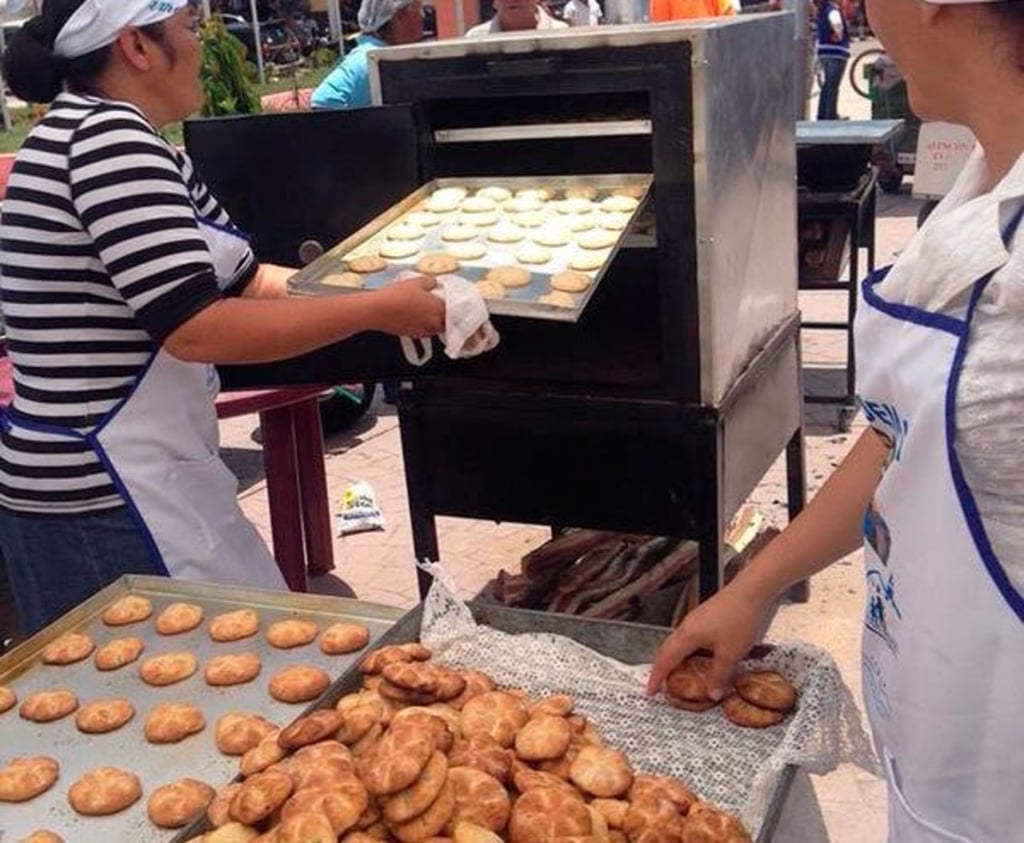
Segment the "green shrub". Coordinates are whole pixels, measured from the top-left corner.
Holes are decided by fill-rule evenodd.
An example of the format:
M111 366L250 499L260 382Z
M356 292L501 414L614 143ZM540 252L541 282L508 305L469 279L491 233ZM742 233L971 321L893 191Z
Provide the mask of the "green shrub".
M203 117L221 115L258 113L260 109L260 100L249 77L244 44L227 31L219 17L213 16L200 23L198 32L202 48L200 78L205 97L205 101L201 113Z

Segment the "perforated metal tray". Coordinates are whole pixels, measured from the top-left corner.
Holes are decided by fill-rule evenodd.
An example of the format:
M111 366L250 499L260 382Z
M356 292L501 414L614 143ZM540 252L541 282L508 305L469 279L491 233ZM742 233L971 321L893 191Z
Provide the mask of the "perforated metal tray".
M536 298L551 291L551 277L569 268L570 256L580 250L573 244L550 248L553 257L547 263L536 265L519 264L514 257L517 249L529 240L529 228L524 229L524 240L514 243L494 243L486 239L487 227L480 227L480 234L473 240L488 248L483 258L461 261L457 274L471 281L480 281L490 268L500 266L520 266L531 273L530 283L524 287L506 289L504 298L486 300L491 314L574 322L578 320L648 199L651 182L650 174L532 177L485 177L441 178L425 184L298 272L288 281L291 292L308 295L332 295L348 293L354 290L323 282L328 276L350 271L349 261L357 256L376 255L390 228L412 213L423 209L424 203L435 190L447 187L462 187L471 193L483 187L503 187L513 192L524 189L544 189L552 193L552 201L560 201L569 187L589 187L597 191L596 203L608 197L615 188L633 188L640 194L638 207L631 212L625 229L611 232L617 239L608 249L598 251L605 257L599 268L586 274L592 278L592 284L583 292L571 294L575 306L568 308L538 303ZM377 289L395 280L401 273L413 270L420 257L427 253L445 252L451 245L442 239L440 232L460 214L457 210L443 214L440 224L426 229L416 254L406 258L388 259L388 267L381 272L365 274L363 289ZM500 210L499 221L510 220L512 213Z
M292 617L314 620L322 627L341 620L356 621L370 628L370 648L403 614L396 608L343 598L210 585L143 576L126 576L102 591L0 659L0 684L10 686L21 702L31 692L64 686L74 691L82 703L101 698L126 697L135 705L135 716L126 726L107 734L87 735L76 729L73 714L53 723L34 723L19 717L17 706L0 716L0 764L12 756L49 755L59 760L61 777L51 789L25 804L0 803L0 842L14 841L36 829L48 828L77 843L97 841L171 841L179 832L158 829L146 818L146 800L154 788L187 775L219 787L233 780L239 759L222 754L214 744L214 725L219 716L233 709L257 713L283 726L302 714L308 706L284 704L270 697L266 685L273 674L285 666L302 663L318 666L336 680L355 664L361 653L338 656L323 655L316 642L286 651L268 646L263 635L271 622ZM109 817L84 817L71 810L67 800L67 788L85 772L100 765L116 766L137 774L144 794L132 807ZM98 646L117 637L135 636L144 640L146 648L137 662L114 671L97 671L91 658L66 666L45 665L39 660L43 647L71 630L87 632ZM207 722L203 731L175 744L157 745L146 742L142 730L148 711L159 702L191 701L202 709ZM247 684L217 688L207 685L202 676L203 665L212 655L257 650L263 666L259 676ZM188 680L165 687L150 687L138 677L138 663L149 655L178 650L193 651L200 667ZM261 629L255 636L231 643L214 643L207 633L207 622L213 615L243 607L253 608L260 614ZM165 605L180 600L203 606L204 622L192 632L164 637L155 632L152 621ZM108 627L99 619L104 608L126 594L144 595L154 603L154 613L148 620L127 626Z

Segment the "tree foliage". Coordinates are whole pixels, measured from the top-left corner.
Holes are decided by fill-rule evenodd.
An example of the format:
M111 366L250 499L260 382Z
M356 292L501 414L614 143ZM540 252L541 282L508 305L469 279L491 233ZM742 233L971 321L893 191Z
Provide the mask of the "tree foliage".
M227 31L219 17L212 16L199 24L199 36L202 47L202 59L200 77L205 99L201 113L204 117L222 115L259 113L260 109L260 100L248 75L244 44Z

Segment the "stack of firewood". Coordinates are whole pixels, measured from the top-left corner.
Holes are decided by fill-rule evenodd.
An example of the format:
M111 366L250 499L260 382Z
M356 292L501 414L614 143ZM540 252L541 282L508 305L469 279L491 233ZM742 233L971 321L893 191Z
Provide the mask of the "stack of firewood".
M572 614L592 618L622 620L666 626L674 625L698 603L698 543L686 540L580 529L567 531L524 556L519 574L501 570L489 589L489 598L508 606ZM752 554L778 532L761 529L761 518L750 508L741 512L727 537L726 579L730 579Z

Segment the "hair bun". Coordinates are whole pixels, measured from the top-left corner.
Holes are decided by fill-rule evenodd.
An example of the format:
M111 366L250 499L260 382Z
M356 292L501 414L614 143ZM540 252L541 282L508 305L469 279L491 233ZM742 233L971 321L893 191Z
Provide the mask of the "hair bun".
M66 62L52 55L53 43L56 35L50 22L40 15L25 23L11 39L3 56L3 74L14 95L29 102L43 103L52 101L63 89Z

